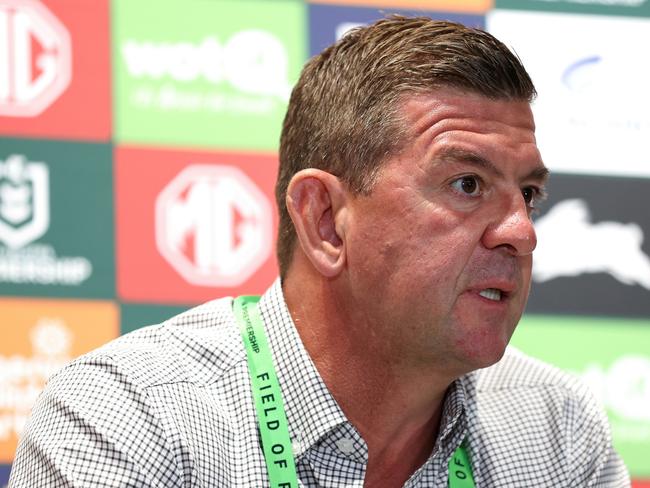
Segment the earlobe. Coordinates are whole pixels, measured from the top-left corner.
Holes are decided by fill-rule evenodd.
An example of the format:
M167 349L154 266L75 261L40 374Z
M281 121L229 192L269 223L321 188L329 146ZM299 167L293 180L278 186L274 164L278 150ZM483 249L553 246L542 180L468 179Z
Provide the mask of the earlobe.
M340 273L343 268L345 260L345 212L346 190L338 178L324 171L311 168L299 172L295 174L288 186L286 202L288 211L294 225L302 250L317 271L327 277L333 277Z

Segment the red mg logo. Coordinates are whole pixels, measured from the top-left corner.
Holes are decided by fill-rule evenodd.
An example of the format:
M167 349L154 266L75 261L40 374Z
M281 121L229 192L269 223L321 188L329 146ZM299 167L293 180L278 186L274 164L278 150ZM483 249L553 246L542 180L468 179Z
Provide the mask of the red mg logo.
M71 78L71 45L69 33L60 21L40 2L32 0L0 0L0 116L31 117L38 115L54 102L69 85Z
M272 249L272 211L268 199L244 173L232 166L203 165L193 165L184 169L165 187L156 200L156 245L161 254L184 279L193 285L234 287L246 281L268 258Z

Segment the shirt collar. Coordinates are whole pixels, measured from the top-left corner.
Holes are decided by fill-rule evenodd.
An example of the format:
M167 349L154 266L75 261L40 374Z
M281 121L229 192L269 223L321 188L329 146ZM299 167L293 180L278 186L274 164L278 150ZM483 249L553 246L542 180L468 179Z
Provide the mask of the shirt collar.
M446 394L443 409L439 434L438 439L438 448L440 444L449 443L448 438L453 432L459 428L465 431L466 427L465 410L467 394L463 376L452 383L449 387Z

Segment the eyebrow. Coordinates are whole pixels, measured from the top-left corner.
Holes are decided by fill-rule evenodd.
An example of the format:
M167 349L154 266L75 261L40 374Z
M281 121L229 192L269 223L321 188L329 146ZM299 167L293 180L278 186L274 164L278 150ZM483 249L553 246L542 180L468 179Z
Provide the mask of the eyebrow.
M460 162L476 166L481 168L500 177L504 176L502 171L498 168L489 160L473 152L456 147L450 147L445 149L437 157L442 161L448 163ZM530 179L545 183L549 175L549 170L544 164L540 162L541 163L522 179L526 180Z

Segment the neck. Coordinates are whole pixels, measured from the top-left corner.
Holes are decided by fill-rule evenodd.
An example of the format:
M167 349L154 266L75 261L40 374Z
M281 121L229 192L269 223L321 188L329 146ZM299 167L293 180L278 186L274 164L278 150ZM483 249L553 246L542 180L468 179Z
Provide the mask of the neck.
M364 315L356 312L357 308L347 295L336 292L336 285L317 276L301 276L296 273L286 277L283 283L284 296L298 332L320 375L350 422L354 425L367 443L369 456L365 486L373 486L370 480L376 476L379 486L393 486L388 477L392 476L396 486L401 486L416 469L424 463L432 451L438 432L445 392L453 379L422 367L408 364L391 352L390 347Z

